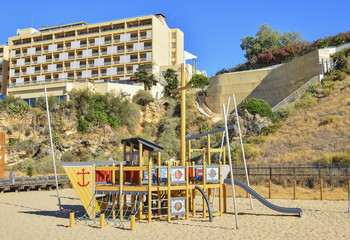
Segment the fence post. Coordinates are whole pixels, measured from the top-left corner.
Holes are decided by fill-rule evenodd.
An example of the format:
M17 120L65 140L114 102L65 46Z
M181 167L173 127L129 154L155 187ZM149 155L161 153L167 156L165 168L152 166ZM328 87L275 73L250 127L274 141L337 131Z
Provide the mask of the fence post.
M348 200L349 204L348 209L348 213L350 213L350 180L348 180Z
M323 199L323 181L324 180L320 179L320 197L322 201Z
M272 180L271 182L272 178L272 169L270 166L270 170L269 168L270 172L269 187L269 199L271 199L271 194L272 196L271 192L271 188Z
M293 183L293 197L295 201L296 199L296 181L294 178Z

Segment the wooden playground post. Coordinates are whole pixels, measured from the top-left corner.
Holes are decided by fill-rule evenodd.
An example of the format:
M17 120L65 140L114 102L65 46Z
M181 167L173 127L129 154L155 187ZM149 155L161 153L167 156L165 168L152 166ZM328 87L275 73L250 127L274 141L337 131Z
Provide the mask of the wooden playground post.
M185 205L186 209L186 217L185 217L187 221L189 218L189 165L187 161L186 163L186 170L185 168L186 172L186 201Z
M142 167L143 163L143 147L142 143L139 143L139 166ZM139 186L142 186L143 174L143 172L140 168L139 175Z
M161 183L161 167L160 169L161 163L161 152L159 151L157 151L157 166L158 164L157 173L157 177L158 185L162 184ZM158 200L157 205L158 209L157 211L158 215L161 215L161 192L159 191L157 191L157 196Z
M151 223L152 207L152 188L151 190L152 184L152 161L150 160L148 164L148 223Z
M135 216L133 213L130 217L130 229L131 231L135 230Z
M167 200L168 198L167 203L167 221L170 222L171 220L171 184L170 175L171 175L170 173L171 169L170 162L167 162Z
M223 191L223 212L226 213L227 213L227 188L225 184L224 183L220 184L222 185Z
M223 206L223 200L222 202L223 196L223 192L222 181L223 183L222 174L222 162L219 162L219 187L220 185L219 190L219 212L221 217L222 215L223 208L222 204Z
M211 165L211 161L210 150L210 134L207 134L207 164L210 165Z
M135 165L134 164L134 160L133 162L134 156L133 157L134 149L134 145L132 142L130 149L130 156L131 166ZM133 184L134 174L133 170L132 172L131 170L131 184Z
M188 162L191 162L191 140L188 140Z
M273 198L272 197L271 190L271 184L272 186L271 180L269 180L269 199Z
M5 134L4 132L0 132L0 178L4 178L4 174L5 160Z
M323 200L323 181L324 180L320 179L320 200Z
M123 193L122 195L123 187L123 162L120 162L119 165L119 199L118 197L120 212L119 210L120 215L120 219L122 222L123 218Z
M96 173L95 168L96 170L96 165L97 164L93 163L92 168L92 179L93 191L95 191L96 187ZM97 209L93 207L93 203L95 202L95 198L94 196L92 200L91 198L91 205L92 219L95 219L96 216L95 215L97 211Z
M192 181L193 185L195 182L195 163L196 162L192 161Z
M112 184L115 185L115 163L113 163L112 166L113 167L112 170L113 168L112 173Z
M100 227L102 230L105 226L105 215L106 214L102 213L100 215Z
M73 227L74 225L74 212L72 212L74 211L70 212L69 217L70 215L69 227Z

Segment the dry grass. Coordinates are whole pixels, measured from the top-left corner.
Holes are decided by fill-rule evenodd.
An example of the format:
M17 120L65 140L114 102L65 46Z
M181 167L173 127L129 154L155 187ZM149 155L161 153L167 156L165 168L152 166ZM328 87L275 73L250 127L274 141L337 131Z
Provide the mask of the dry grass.
M345 80L337 83L334 90L329 96L318 99L317 105L307 108L302 108L298 110L286 120L280 129L275 133L268 136L265 142L255 145L256 148L263 153L261 157L258 156L249 163L257 162L261 163L284 162L307 163L314 162L320 159L324 154L332 152L342 152L350 149L350 99L346 96L350 96L350 77ZM332 121L327 121L330 117L328 116L332 116ZM324 124L326 119L327 124Z

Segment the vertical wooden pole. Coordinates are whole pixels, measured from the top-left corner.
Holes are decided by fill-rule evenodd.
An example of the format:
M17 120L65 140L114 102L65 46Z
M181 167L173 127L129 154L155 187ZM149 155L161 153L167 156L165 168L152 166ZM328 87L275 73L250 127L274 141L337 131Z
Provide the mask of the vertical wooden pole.
M192 161L192 183L195 184L195 163L196 162Z
M191 162L191 140L189 140L188 143L188 162Z
M4 178L4 174L5 158L5 134L4 132L0 132L0 178Z
M148 165L148 223L151 223L152 207L152 176L152 162L153 161L149 160Z
M123 193L122 195L123 187L123 162L120 162L119 165L119 194L120 192L118 200L120 204L119 205L120 210L119 211L120 215L120 219L122 222L123 218Z
M323 181L324 180L320 179L320 199L323 200Z
M142 143L139 143L139 166L142 167L143 163L143 147ZM143 172L140 168L139 173L139 186L142 186L143 174Z
M195 216L196 212L195 199L195 189L192 189L192 216Z
M186 206L185 206L186 208L186 220L190 219L189 218L189 165L187 161L186 163L186 171L185 169L186 173L186 204L185 202Z
M223 186L222 181L223 183L222 174L222 162L219 162L219 181L220 185L219 190L219 210L220 216L222 216L223 208L223 189L222 184Z
M105 226L105 215L106 214L102 213L100 215L100 227L102 230Z
M269 181L269 199L273 198L272 197L271 194L272 196L271 191L271 186L272 184L270 179Z
M131 231L135 230L135 216L133 213L130 217L130 229Z
M112 174L112 184L115 185L115 168L114 170L115 166L115 163L113 163L112 166L113 167Z
M171 184L170 177L171 173L170 175L171 169L170 162L167 162L167 200L168 198L167 207L167 221L170 222L171 220Z
M134 144L131 144L130 152L130 156L131 166L135 165L134 164L134 160L133 162L134 156L133 157L134 149ZM134 171L131 171L131 184L133 184L134 175Z
M226 213L227 213L227 188L225 184L224 183L222 184L223 190L223 212Z
M210 165L211 165L211 161L210 150L211 150L210 145L210 134L207 134L207 164Z
M73 227L74 225L74 212L70 212L69 217L70 215L70 218L69 227Z
M185 164L186 144L185 138L186 132L186 95L185 90L181 90L181 165L184 166ZM181 66L181 87L185 87L186 86L185 71L185 65L184 62Z
M157 166L158 164L157 173L157 180L159 186L161 183L161 167L160 169L161 163L161 152L159 151L157 151ZM161 213L161 192L159 191L157 191L157 199L158 199L157 203L158 211L157 209L157 213L160 217Z

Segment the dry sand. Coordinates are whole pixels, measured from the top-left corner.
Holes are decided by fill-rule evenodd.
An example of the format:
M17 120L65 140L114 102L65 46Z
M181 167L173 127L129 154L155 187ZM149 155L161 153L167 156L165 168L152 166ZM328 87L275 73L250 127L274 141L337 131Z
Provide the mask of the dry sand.
M215 217L213 223L209 223L207 219L203 219L199 213L187 221L182 218L174 219L169 224L164 220L154 220L150 225L145 221L136 221L136 231L129 231L129 223L125 223L123 228L118 224L106 224L105 229L99 229L99 223L87 222L77 222L73 228L68 227L69 220L67 215L57 215L57 206L56 191L5 193L0 195L0 239L102 239L212 239L350 239L350 213L347 213L348 201L291 200L282 200L272 199L271 202L278 205L292 207L299 207L303 209L303 217L283 215L268 209L253 199L254 210L250 210L248 198L237 198L239 217L239 230L235 229L232 199L228 199L229 212L221 217ZM78 210L82 208L74 190L70 189L65 189L60 191L63 207ZM198 200L197 210L201 210L201 204Z

